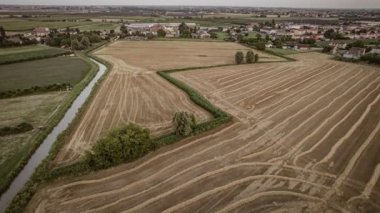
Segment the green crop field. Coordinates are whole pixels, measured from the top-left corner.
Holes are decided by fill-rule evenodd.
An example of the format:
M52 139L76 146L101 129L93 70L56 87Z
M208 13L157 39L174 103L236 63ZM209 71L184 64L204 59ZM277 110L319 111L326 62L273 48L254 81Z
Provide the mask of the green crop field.
M112 30L117 30L115 29L121 26L121 24L115 23L95 23L87 25L80 26L78 27L80 31L95 31Z
M275 48L266 49L269 50L267 51L273 52L277 54L284 55L294 54L299 53L297 50L291 49L285 49Z
M16 126L22 122L26 122L33 125L34 129L24 133L5 136L0 136L0 178L0 186L2 188L8 179L12 170L19 164L21 159L30 151L35 144L35 139L40 133L39 127L44 126L48 123L49 118L53 115L58 106L66 99L68 92L53 92L38 95L26 96L0 100L0 104L1 108L0 113L0 128L8 126Z
M48 21L42 21L38 19L33 19L11 18L3 18L5 19L0 19L0 26L3 26L6 31L30 31L37 27L44 27L60 29L60 28L73 27L88 25L94 24L94 22L86 21L81 21L77 22L71 21L54 21L56 20Z
M0 91L4 91L18 89L25 89L34 86L44 86L56 83L69 83L74 85L80 81L87 73L90 67L88 63L77 57L63 56L52 58L32 61L2 65L0 67Z
M228 39L230 37L228 33L224 32L219 32L215 33L217 34L217 39L220 40Z
M46 46L36 45L32 45L34 46L28 46L9 48L4 48L0 49L0 64L5 64L35 59L45 58L52 57L64 54L70 52L68 51L63 49L50 47Z

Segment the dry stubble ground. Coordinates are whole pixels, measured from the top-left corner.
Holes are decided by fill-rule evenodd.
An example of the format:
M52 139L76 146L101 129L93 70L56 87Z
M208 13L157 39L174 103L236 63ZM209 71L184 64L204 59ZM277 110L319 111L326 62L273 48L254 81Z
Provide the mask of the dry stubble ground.
M27 210L41 212L53 212L57 209L63 209L67 211L110 212L118 211L133 212L273 212L285 210L293 212L309 211L320 212L328 209L332 212L359 212L364 211L375 212L380 210L380 159L377 154L380 150L380 69L328 60L325 56L314 53L296 55L299 61L290 63L259 64L188 71L172 74L177 78L187 83L198 90L215 104L235 116L234 122L218 131L214 131L202 137L190 138L152 153L135 162L82 177L58 181L42 188L34 197Z
M170 132L172 127L171 120L176 111L188 111L195 114L199 122L208 119L210 115L190 101L188 97L180 90L156 74L157 70L191 67L208 66L233 63L236 50L245 50L249 49L235 43L215 42L183 42L151 41L147 42L119 41L97 51L96 55L110 62L113 67L75 131L71 135L69 139L55 161L59 164L68 164L80 159L85 150L89 149L99 138L111 129L129 122L134 122L151 130L153 135ZM269 55L265 53L260 53L262 60L284 60L281 58Z

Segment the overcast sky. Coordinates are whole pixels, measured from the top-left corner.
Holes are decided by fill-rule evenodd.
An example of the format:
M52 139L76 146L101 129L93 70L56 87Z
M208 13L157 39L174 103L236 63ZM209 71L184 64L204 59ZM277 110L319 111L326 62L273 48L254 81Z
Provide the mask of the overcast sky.
M236 6L266 7L291 7L314 8L380 8L380 0L189 0L152 0L0 0L0 4L19 4L64 5L197 5L201 6L205 5Z

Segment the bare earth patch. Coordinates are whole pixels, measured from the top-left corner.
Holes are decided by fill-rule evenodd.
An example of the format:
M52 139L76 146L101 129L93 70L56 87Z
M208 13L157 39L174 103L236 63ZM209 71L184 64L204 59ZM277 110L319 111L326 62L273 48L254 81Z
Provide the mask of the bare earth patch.
M191 138L161 149L135 162L81 177L61 180L46 186L35 195L28 207L28 211L51 212L61 208L67 211L110 212L248 212L274 212L278 211L299 212L303 211L318 212L341 212L380 211L380 159L378 155L380 148L380 69L372 67L327 60L325 56L313 53L295 55L299 61L290 63L271 63L216 68L175 73L174 76L195 88L215 104L233 115L235 119L232 124L198 138ZM165 90L163 96L168 97L169 90Z

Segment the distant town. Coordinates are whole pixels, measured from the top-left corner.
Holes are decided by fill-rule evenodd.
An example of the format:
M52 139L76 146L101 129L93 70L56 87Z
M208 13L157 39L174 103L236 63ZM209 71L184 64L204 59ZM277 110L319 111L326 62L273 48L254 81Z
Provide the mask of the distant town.
M380 14L378 10L342 10L267 8L184 7L137 7L97 6L30 6L2 5L0 11L1 47L34 44L43 44L77 50L84 49L91 44L104 40L126 39L131 40L166 39L193 39L229 41L249 44L260 48L298 50L319 50L346 59L358 60L366 54L380 54ZM30 21L39 20L33 28L16 30L2 26L2 22L9 19L17 21L24 20ZM48 27L53 23L63 24L62 28ZM85 29L81 29L82 25L89 26ZM75 17L65 17L65 13Z

